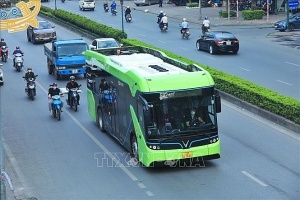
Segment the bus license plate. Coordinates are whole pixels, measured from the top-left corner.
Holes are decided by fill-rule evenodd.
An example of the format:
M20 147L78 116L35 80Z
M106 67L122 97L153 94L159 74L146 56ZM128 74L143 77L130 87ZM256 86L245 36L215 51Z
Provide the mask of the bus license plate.
M192 152L183 152L182 155L183 158L191 158L192 156Z
M73 75L74 74L78 72L77 70L72 70Z

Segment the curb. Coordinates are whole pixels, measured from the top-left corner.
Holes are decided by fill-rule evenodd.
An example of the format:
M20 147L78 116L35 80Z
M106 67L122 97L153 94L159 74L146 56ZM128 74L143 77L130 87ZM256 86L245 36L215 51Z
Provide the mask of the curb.
M235 97L234 96L229 94L222 91L220 91L220 94L223 99L229 102L245 109L268 120L285 128L289 130L297 133L300 134L300 125L297 124L281 116L275 114L244 101ZM59 24L69 29L70 30L80 34L84 37L85 37L92 40L96 37L88 33L77 29L66 24L51 18L47 16L40 13L38 15L44 18L49 21Z

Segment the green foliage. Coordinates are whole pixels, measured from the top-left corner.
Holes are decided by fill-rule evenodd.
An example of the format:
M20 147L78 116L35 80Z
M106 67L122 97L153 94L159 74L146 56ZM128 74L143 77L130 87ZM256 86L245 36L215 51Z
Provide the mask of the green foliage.
M243 10L242 12L242 16L244 19L245 20L251 20L258 19L262 19L264 15L264 11L262 10Z
M220 10L219 12L219 16L223 18L228 18L228 13L229 12ZM232 11L231 9L230 13L230 17L236 17L237 15L236 11Z
M199 3L187 3L186 6L188 7L192 7L190 8L195 7L199 7Z
M300 102L295 99L281 95L273 91L235 76L227 74L223 72L198 63L196 63L211 74L215 82L218 89L259 107L284 117L300 125ZM135 39L121 39L121 31L95 22L79 15L60 10L53 11L52 9L42 6L40 12L43 14L72 26L92 33L97 37L112 37L120 41L125 45L134 45L150 47L164 52L169 57L191 64L196 62L165 50L150 45ZM223 16L227 17L227 11ZM222 17L224 12L222 12Z

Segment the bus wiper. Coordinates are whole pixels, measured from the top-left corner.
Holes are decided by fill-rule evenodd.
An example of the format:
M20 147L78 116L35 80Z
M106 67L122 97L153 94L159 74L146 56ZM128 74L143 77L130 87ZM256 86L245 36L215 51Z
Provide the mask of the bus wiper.
M158 138L158 142L161 142L168 139L174 138L178 136L177 134L173 134L175 135L170 135L170 136L159 139Z

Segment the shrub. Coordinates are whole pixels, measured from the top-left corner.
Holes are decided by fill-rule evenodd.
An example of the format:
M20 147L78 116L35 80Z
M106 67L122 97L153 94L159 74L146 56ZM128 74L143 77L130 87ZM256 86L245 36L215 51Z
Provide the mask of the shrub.
M199 7L199 3L187 3L186 6L188 7L192 7L190 8L195 7Z
M227 18L228 17L228 13L229 12L225 11L220 10L219 12L219 16L223 18ZM236 17L237 15L236 11L232 11L231 9L230 13L230 17Z
M243 10L242 12L242 16L244 19L245 20L251 20L258 19L262 19L264 15L264 11L262 10Z

